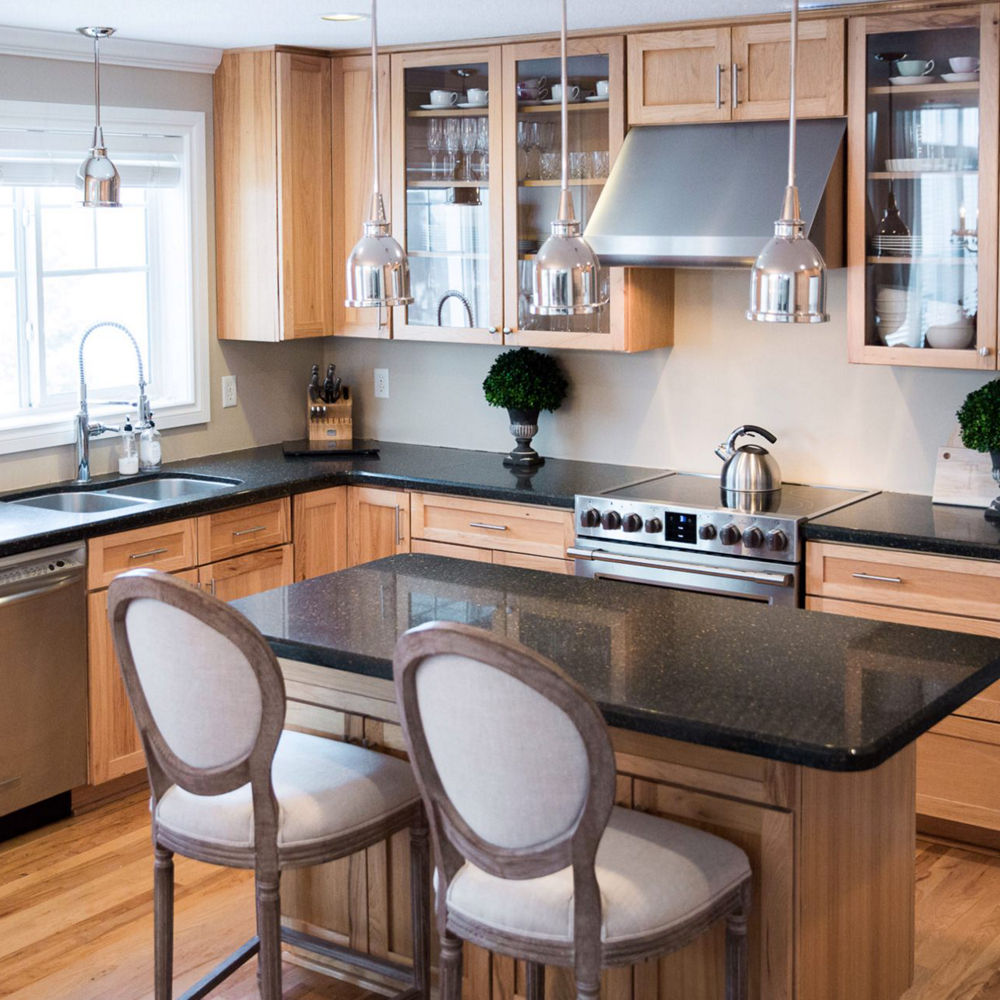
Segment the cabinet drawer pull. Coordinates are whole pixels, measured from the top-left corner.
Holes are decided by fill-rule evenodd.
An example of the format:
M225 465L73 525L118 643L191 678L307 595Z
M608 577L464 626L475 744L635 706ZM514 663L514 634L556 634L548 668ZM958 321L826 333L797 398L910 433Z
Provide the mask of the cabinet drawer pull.
M128 558L131 560L136 560L150 557L166 553L170 550L166 547L162 547L138 553L131 553Z
M722 64L717 64L716 69L716 108L721 110L722 104L722 74L724 68Z
M504 525L491 524L482 522L469 522L470 527L496 531L505 531L509 530L508 526Z
M862 573L853 573L852 575L855 579L893 583L900 584L903 582L902 578L877 575Z
M232 535L234 538L258 533L266 530L266 526L257 526L252 528L237 530L233 530Z
M395 515L395 527L396 541L397 545L401 544L403 540L401 534L401 529L400 506L396 504L394 509Z

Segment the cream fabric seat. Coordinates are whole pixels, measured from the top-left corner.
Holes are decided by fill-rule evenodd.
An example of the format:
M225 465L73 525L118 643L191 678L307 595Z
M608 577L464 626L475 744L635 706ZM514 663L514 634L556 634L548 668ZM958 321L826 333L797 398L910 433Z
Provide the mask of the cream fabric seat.
M285 686L276 658L261 634L231 607L183 581L148 569L117 576L109 588L108 604L115 647L146 757L150 783L154 864L155 1000L172 998L173 908L173 853L226 866L254 869L257 935L182 995L182 1000L201 1000L254 954L259 954L259 987L262 1000L280 1000L282 993L281 948L283 941L349 964L353 960L399 984L405 1000L429 1000L429 936L430 880L426 821L411 768L403 761L361 747L284 729ZM280 873L284 868L327 863L377 844L409 827L413 970L341 947L280 924Z
M466 625L435 622L410 630L398 642L394 658L395 685L404 734L430 823L436 869L436 916L440 941L441 1000L460 1000L462 940L527 961L526 1000L543 998L545 963L574 968L577 1000L597 1000L602 967L631 964L681 949L721 918L726 922L726 1000L746 1000L748 979L746 929L750 903L751 868L745 853L736 845L694 827L615 806L615 760L606 726L594 701L560 669L521 644Z

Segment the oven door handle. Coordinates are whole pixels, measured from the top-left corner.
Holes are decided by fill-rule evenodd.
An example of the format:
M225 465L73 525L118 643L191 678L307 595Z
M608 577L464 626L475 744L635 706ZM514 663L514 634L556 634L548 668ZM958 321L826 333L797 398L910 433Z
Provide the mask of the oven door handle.
M678 571L695 574L702 574L731 579L753 581L775 586L789 587L794 585L794 576L789 573L733 569L655 559L645 559L615 554L602 550L593 550L570 547L567 551L567 557L577 559L585 559L627 566Z

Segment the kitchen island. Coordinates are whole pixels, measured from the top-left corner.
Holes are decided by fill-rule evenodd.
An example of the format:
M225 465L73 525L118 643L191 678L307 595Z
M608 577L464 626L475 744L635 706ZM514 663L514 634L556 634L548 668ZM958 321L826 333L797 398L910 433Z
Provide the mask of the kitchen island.
M289 725L400 750L390 657L399 633L435 618L462 621L518 639L559 663L591 693L609 721L618 758L620 802L701 826L730 838L746 849L754 869L755 898L751 924L751 996L763 1000L892 1000L911 983L913 946L914 738L1000 676L1000 640L775 608L715 597L409 554L250 597L235 604L263 631L283 662L289 699ZM391 957L406 957L405 844L396 839L385 850L285 878L285 920ZM721 996L722 935L711 934L669 959L607 974L607 995L642 998ZM515 996L522 989L513 961L470 949L465 986L477 1000ZM561 996L565 978L553 970L552 996Z

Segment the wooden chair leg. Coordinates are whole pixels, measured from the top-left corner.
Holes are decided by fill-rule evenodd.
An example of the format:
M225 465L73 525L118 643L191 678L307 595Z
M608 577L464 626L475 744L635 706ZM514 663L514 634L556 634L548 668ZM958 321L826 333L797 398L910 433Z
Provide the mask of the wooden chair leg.
M739 909L729 914L726 919L726 935L725 957L726 972L725 991L726 1000L747 1000L748 992L748 970L747 921L750 905L748 882Z
M439 988L440 1000L461 1000L462 958L462 940L446 931L440 936L439 975Z
M173 921L174 883L173 852L154 845L154 990L155 1000L172 1000Z
M281 1000L282 993L279 876L272 879L265 879L258 875L255 882L256 898L257 928L260 941L260 950L258 955L259 971L259 987L262 1000Z
M526 977L525 986L526 1000L544 1000L545 988L545 966L541 964L533 962L526 962Z
M430 1000L430 904L431 884L429 850L429 832L426 822L410 827L411 903L414 981L422 1000Z

